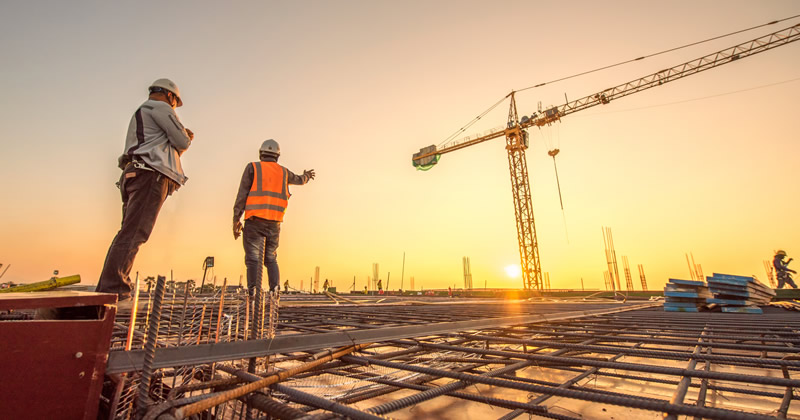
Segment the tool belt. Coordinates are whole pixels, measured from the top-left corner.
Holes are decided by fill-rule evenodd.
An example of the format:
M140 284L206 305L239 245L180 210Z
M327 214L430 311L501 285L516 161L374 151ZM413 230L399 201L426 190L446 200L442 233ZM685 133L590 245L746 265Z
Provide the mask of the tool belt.
M135 169L140 169L152 171L156 171L144 162L145 161L138 160L131 156L127 154L122 154L118 159L118 167L124 171L130 166L128 165L133 165Z
M119 166L123 171L127 170L131 166L137 169L139 169L156 172L155 170L143 161L134 159L127 155L124 155L119 158Z
M130 163L134 168L139 169L155 172L156 171L145 163L146 162L136 160L132 160Z

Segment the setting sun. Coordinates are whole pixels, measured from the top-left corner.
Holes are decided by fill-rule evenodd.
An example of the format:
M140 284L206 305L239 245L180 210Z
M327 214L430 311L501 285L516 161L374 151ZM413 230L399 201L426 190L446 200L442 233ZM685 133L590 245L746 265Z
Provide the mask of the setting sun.
M516 264L512 264L505 267L505 271L508 277L512 278L516 278L520 277L521 273L521 271L520 266Z

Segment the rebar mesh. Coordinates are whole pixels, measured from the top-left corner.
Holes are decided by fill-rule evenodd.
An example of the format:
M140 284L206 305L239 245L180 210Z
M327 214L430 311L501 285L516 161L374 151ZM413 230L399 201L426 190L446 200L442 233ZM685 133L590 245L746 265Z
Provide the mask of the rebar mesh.
M763 316L713 313L673 314L657 309L584 316L568 319L552 315L601 308L625 308L621 304L533 303L529 302L425 305L332 305L284 306L275 318L277 297L250 298L242 292L185 298L178 294L169 294L159 334L159 346L181 346L248 339L252 329L268 349L271 337L320 332L370 330L383 326L416 325L528 314L546 314L552 320L471 331L454 330L449 333L375 343L367 349L281 381L284 390L293 389L365 412L378 408L394 418L462 418L454 413L468 411L475 418L515 418L523 414L548 418L596 418L627 415L639 418L661 418L662 413L715 418L767 418L771 416L800 417L800 411L791 404L800 397L794 390L800 383L794 376L800 368L799 321L787 311L767 307ZM236 359L209 365L181 366L157 370L157 386L150 390L154 401L167 402L191 396L200 396L225 388L181 389L230 381L230 371L248 371L250 359ZM253 373L261 377L306 364L321 348L311 351L279 353L257 358ZM310 414L332 413L334 405L310 406L308 400L265 389L277 402ZM246 419L246 405L240 400L230 400L212 410L219 419ZM129 419L132 393L122 392L116 418ZM677 400L676 389L686 386L686 392ZM126 388L135 388L135 372ZM145 313L136 316L144 326Z

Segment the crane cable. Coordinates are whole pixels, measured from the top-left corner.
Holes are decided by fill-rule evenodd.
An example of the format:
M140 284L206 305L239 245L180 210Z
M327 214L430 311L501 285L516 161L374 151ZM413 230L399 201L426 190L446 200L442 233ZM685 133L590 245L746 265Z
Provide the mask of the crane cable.
M568 228L567 227L566 216L563 204L562 195L560 187L560 183L558 173L555 156L561 151L557 148L548 151L548 155L552 157L553 159L555 174L556 178L559 197L560 204L562 212L562 219L564 226L566 239L568 244L569 244Z
M560 123L561 122L547 125L546 131L543 131L542 127L539 127L539 131L548 149L547 154L554 159L553 160L555 174L560 205L562 212L562 219L567 243L569 243L568 229L567 226L565 209L564 209L559 177L556 161L556 155L558 155L560 151Z
M464 132L484 116L490 112L500 104L506 100L512 94L509 93L486 110L474 118L469 122L459 129L437 145L437 148L441 146L445 143L451 140L460 134Z
M552 157L553 158L555 174L556 178L560 202L562 213L564 209L560 185L555 157L558 154L560 150L558 148L548 151L548 155Z
M763 24L703 40L677 47L665 50L647 55L602 67L568 76L556 79L517 90L517 92L523 91L562 81L581 76L600 71L637 61L686 48L719 39L760 28L800 17L800 15L795 15L793 16L773 21Z

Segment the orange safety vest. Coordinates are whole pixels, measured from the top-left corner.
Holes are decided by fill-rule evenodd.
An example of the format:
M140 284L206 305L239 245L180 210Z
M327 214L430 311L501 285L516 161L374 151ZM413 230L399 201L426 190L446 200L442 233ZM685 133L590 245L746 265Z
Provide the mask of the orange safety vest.
M276 162L265 162L252 162L254 169L253 182L245 204L245 220L254 217L281 222L285 213L290 195L288 188L288 171Z

